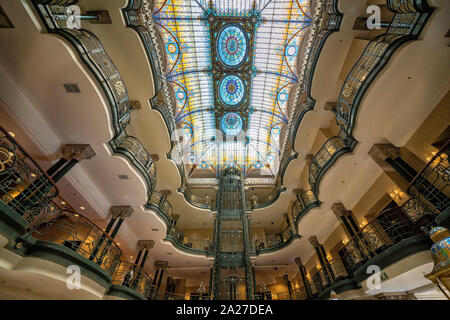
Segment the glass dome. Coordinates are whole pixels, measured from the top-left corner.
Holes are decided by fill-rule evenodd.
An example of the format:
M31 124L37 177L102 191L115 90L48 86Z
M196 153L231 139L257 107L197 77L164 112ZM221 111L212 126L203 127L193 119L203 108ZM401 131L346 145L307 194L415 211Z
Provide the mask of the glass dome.
M243 122L241 117L238 113L230 112L222 116L221 123L221 128L223 132L227 135L233 136L238 134L242 129L243 125Z
M226 104L230 106L234 106L238 104L243 100L245 93L245 89L243 80L239 76L230 75L225 77L221 80L219 86L219 91L221 100Z
M245 34L243 30L240 26L236 25L228 25L223 28L219 33L217 40L217 50L220 61L225 65L229 67L237 67L243 62L246 57L247 53L247 39Z

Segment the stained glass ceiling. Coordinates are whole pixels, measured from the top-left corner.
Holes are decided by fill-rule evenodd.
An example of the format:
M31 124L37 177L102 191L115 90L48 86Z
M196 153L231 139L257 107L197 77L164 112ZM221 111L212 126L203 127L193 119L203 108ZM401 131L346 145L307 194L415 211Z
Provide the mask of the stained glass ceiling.
M299 82L297 60L304 35L311 22L309 0L224 0L218 1L196 0L155 0L153 7L153 20L161 36L165 51L166 63L165 77L174 94L175 105L173 111L177 127L181 132L185 158L184 162L187 178L217 177L221 169L231 166L239 167L246 177L259 176L276 177L281 153L281 140L288 127L288 102L292 87Z

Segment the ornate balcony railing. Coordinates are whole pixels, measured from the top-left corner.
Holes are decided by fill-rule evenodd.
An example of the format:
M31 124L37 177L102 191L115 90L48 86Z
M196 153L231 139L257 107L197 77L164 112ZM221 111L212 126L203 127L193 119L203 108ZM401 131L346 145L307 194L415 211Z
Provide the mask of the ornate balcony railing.
M167 235L167 239L173 241L184 249L190 252L198 253L207 254L212 251L211 245L211 241L208 239L201 239L184 235L181 231L179 231L177 227L172 225L169 230Z
M117 138L111 141L110 144L114 151L115 152L126 156L131 163L141 172L146 182L148 189L147 193L150 197L156 185L156 167L154 162L149 153L143 146L139 140L134 137L126 135L125 131L117 136Z
M151 196L146 205L145 206L146 208L155 210L158 214L166 223L167 227L169 227L169 226L174 214L173 209L170 203L167 199L167 197L160 193L156 191L154 191Z
M292 208L292 214L294 221L295 224L299 224L298 223L303 216L312 208L320 206L320 202L317 198L312 190L307 190L300 192L298 198L294 204Z
M285 151L282 156L280 163L280 172L281 182L283 181L285 173L290 162L298 157L298 153L294 150L296 135L301 122L306 113L314 109L315 101L311 94L311 89L317 62L327 39L332 33L338 31L340 27L342 16L338 9L338 0L326 0L324 1L317 1L316 6L317 6L310 38L308 42L306 60L302 68L302 76L299 76L302 80L296 94L295 104L292 109L291 120L291 125L285 139Z
M113 275L112 282L113 285L117 285L124 286L131 289L135 291L145 298L147 299L150 294L150 289L152 284L152 280L151 276L146 273L141 267L133 263L125 261L120 261Z
M395 51L403 44L409 41L417 39L433 11L433 8L429 7L426 0L387 0L387 6L394 14L385 34L378 36L369 42L362 55L353 67L346 79L342 87L338 100L336 115L336 121L343 132L342 136L346 137L346 143L351 150L355 147L356 141L352 136L353 128L354 130L357 111L364 95L379 72L385 67Z
M133 137L129 137L125 130L130 121L132 108L129 99L126 86L116 66L106 52L99 39L91 32L85 29L67 28L67 6L77 3L79 1L73 0L31 0L36 8L39 15L46 28L48 33L57 35L65 39L73 48L78 55L80 59L91 72L93 77L103 91L108 103L112 121L112 126L114 133L114 137L109 143L113 152L119 154L124 155L130 162L143 176L148 186L148 198L153 191L156 184L156 178L155 167L151 164L152 160L140 141Z
M341 281L350 277L344 265L342 260L338 258L332 259L327 261L324 267L317 269L310 274L310 282L313 295L319 295L325 290L335 284Z
M447 140L443 147L438 151L417 175L410 184L408 188L408 193L414 201L409 201L407 205L403 207L412 220L416 221L420 220L424 217L438 217L442 212L442 217L436 218L439 219L438 224L449 224L450 209L450 190L449 185L450 177L448 155L450 151L450 140Z
M34 234L38 240L57 244L74 251L80 256L92 261L112 277L119 263L122 252L116 243L104 232L97 226L85 217L70 211L62 210L61 215L53 219L42 224L35 234Z
M417 223L413 221L404 209L409 204L406 204L402 207L396 207L389 209L383 211L355 235L339 252L346 269L349 274L353 273L368 261L375 257L394 245L404 240L417 236L425 236L427 233L425 226Z
M275 251L283 248L287 246L294 238L299 237L297 233L292 231L290 225L288 225L279 232L265 235L265 239L254 239L252 242L252 247L256 254L261 254Z
M48 207L51 202L58 194L58 189L53 181L39 165L14 139L4 128L0 127L0 200L29 222L31 223Z
M317 197L318 194L318 187L322 178L328 169L334 164L338 157L345 153L351 152L341 136L334 136L325 141L324 145L321 148L315 155L312 160L309 167L309 183L313 192Z

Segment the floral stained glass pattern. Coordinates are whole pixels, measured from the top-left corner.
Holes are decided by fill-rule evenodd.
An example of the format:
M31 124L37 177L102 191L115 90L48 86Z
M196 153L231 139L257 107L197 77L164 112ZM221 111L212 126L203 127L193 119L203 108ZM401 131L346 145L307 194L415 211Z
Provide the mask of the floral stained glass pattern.
M183 143L187 146L194 162L185 164L188 180L198 170L210 170L214 177L224 168L232 164L242 169L245 177L255 168L268 168L275 179L278 170L277 166L281 155L281 142L288 129L288 103L291 90L300 80L298 76L301 67L298 63L304 36L311 24L310 0L154 0L152 19L161 37L165 50L165 73L167 82L173 90L175 122L179 128L186 128L183 134ZM239 138L218 143L220 132ZM219 74L215 74L217 59L227 71ZM245 66L251 72L243 74L240 70ZM218 109L218 104L222 104L224 109Z
M223 78L220 83L219 88L219 93L220 97L225 104L230 106L234 106L239 104L244 99L245 90L244 83L242 79L234 75L230 75Z

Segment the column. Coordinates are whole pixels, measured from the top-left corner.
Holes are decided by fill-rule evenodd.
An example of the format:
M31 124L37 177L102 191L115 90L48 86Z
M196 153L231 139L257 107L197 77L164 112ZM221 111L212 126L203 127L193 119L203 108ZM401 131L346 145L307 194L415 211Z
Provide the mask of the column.
M313 296L311 287L306 275L307 275L306 269L305 268L301 261L300 257L297 257L296 256L295 261L299 268L300 274L305 290L307 299L311 299L312 297Z
M161 285L162 279L164 275L164 271L168 268L168 261L155 261L155 266L158 267L159 271L159 275L154 289L155 289L153 293L153 297L156 301L157 298L158 300L159 292ZM155 274L155 281L157 276Z
M89 259L93 261L95 257L97 263L101 263L105 254L107 253L113 240L117 234L122 224L124 219L132 215L133 211L132 206L112 206L110 209L111 219L105 231L98 240L91 254ZM111 233L109 239L107 236L112 227L117 220L117 222L114 228ZM103 245L103 247L103 249L99 255L98 252ZM104 245L103 244L106 239L106 244Z
M418 172L414 169L400 157L400 149L390 144L374 144L368 154L380 165L382 169L386 171L386 164L388 164L390 168L394 169L399 175L401 175L408 184L412 182ZM440 211L446 210L446 207L441 207L447 198L442 192L426 179L421 179L420 183L414 184L414 188L427 200Z
M150 249L152 249L154 245L154 241L152 240L139 240L137 244L138 248L138 255L136 259L135 263L133 267L134 268L139 265L139 268L137 273L134 278L133 283L133 289L139 283L142 272L143 269ZM141 257L142 256L142 259L140 259Z
M96 154L90 145L86 144L67 144L63 146L62 153L63 157L54 165L47 171L53 174L51 177L55 183L57 182L69 172L75 165L83 160L93 158Z
M352 212L346 209L344 205L341 203L334 203L331 207L332 210L338 219L342 224L343 227L349 238L350 239L354 237L359 231L360 230Z
M328 284L332 284L333 283L335 279L334 274L327 260L325 251L323 247L318 241L317 237L312 235L309 239L310 242L313 246L319 259L320 264L321 266L324 270L324 274Z

